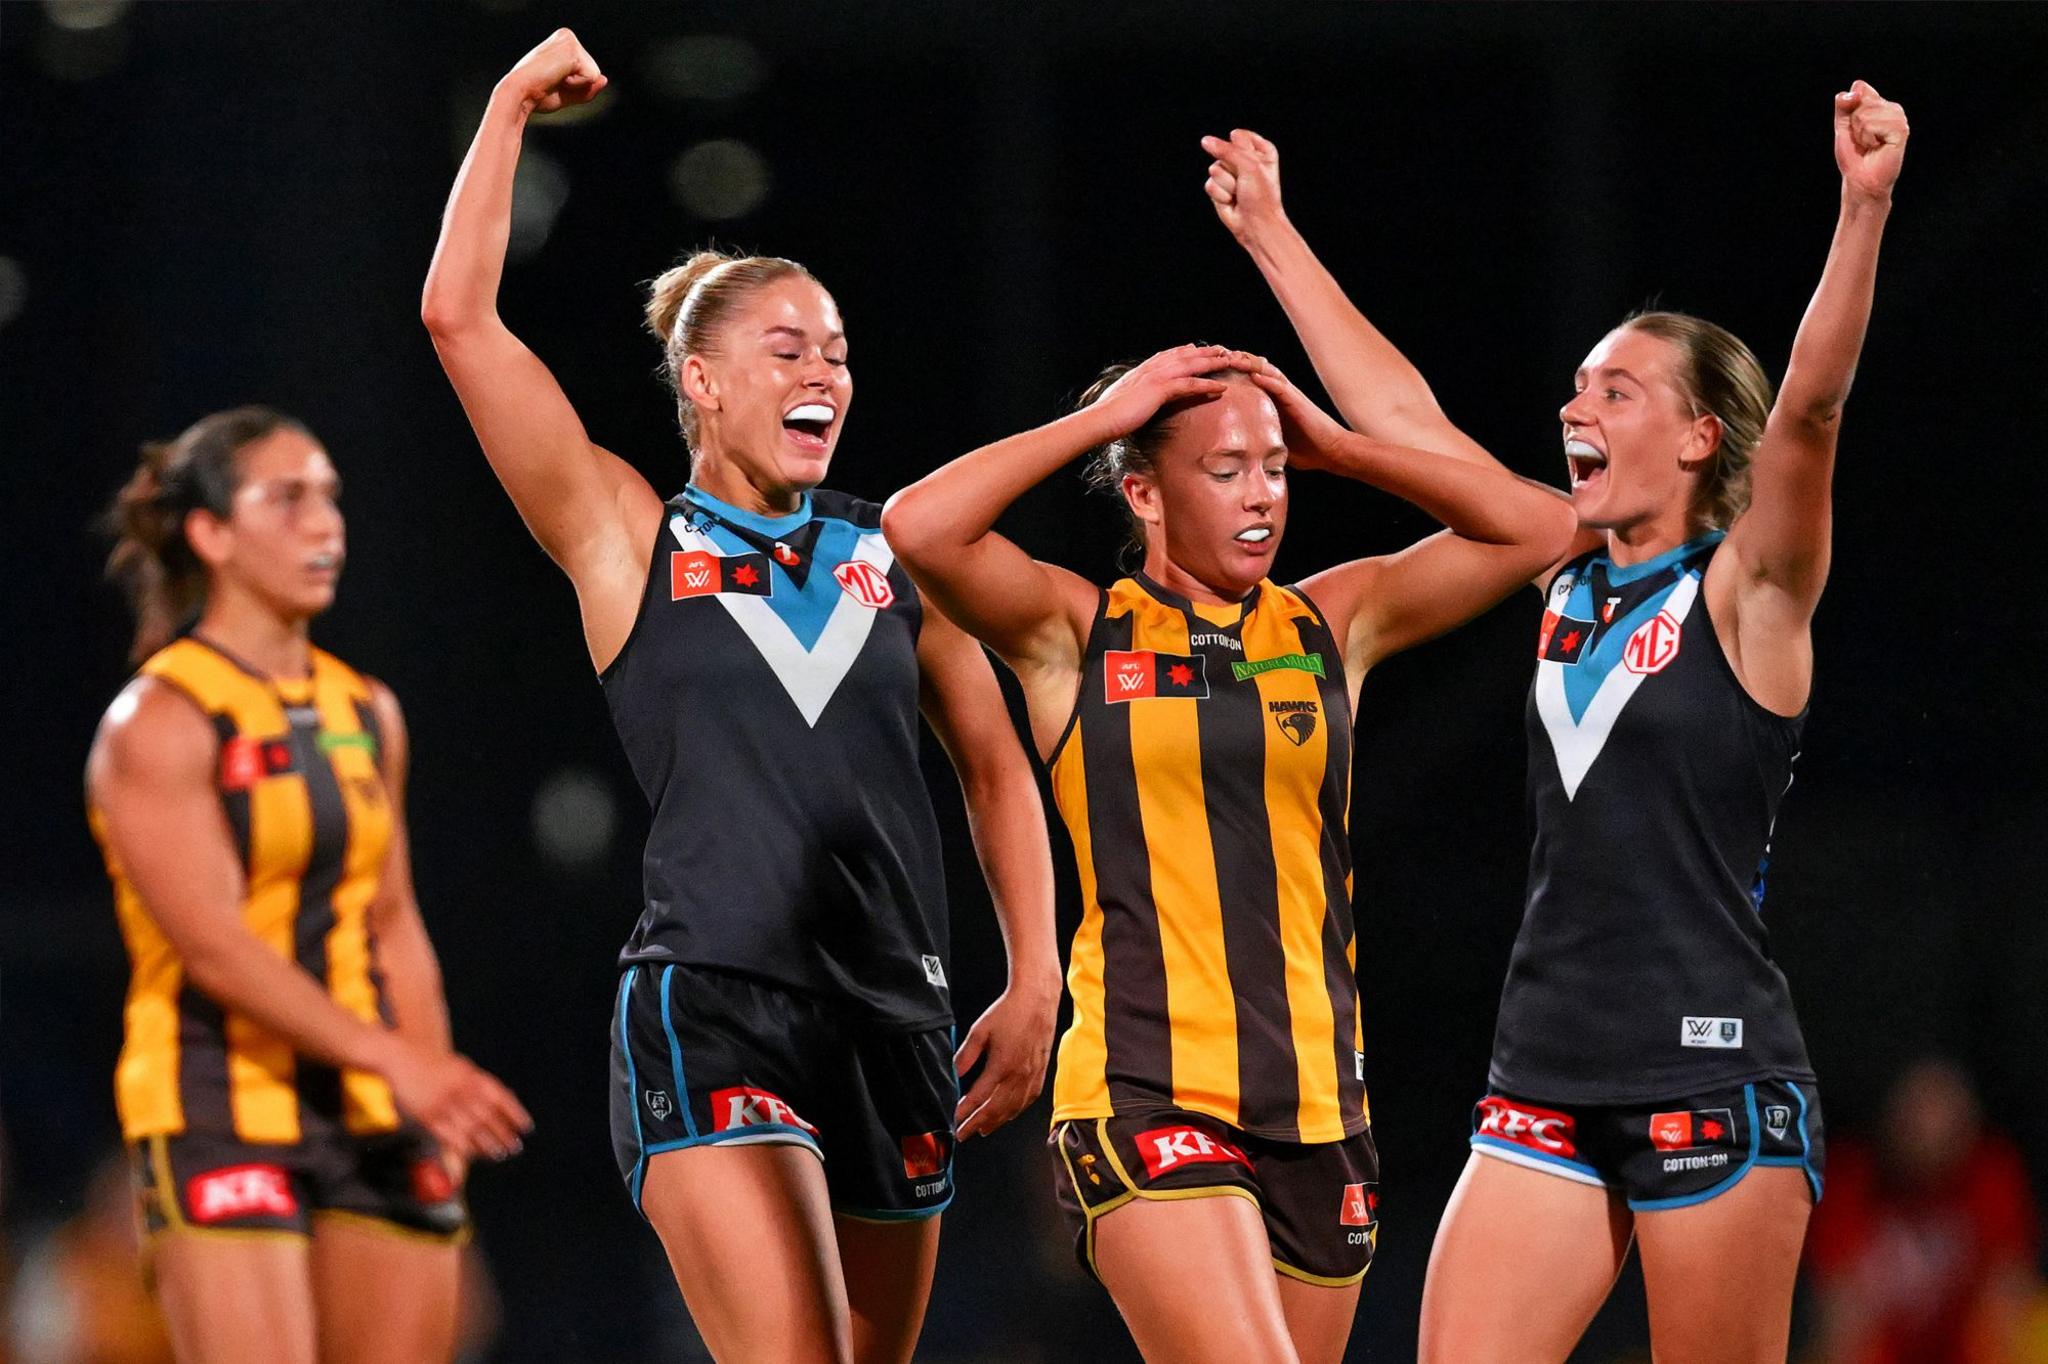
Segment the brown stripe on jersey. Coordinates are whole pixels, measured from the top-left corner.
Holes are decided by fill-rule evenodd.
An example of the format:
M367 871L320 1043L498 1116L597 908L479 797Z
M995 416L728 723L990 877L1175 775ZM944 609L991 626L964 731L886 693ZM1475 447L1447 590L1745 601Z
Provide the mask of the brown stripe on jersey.
M237 856L246 876L250 870L250 833L251 817L249 788L246 784L234 789L221 787L219 793L230 828ZM222 753L226 753L230 744L240 732L233 715L217 712L211 716Z
M1238 1109L1240 1121L1257 1124L1261 1136L1300 1137L1296 1117L1301 1095L1296 1066L1279 1062L1294 1055L1278 896L1278 875L1267 811L1264 764L1244 760L1265 750L1267 721L1257 680L1232 681L1227 662L1211 657L1220 676L1198 714L1200 767L1228 973L1236 1008ZM1189 630L1243 636L1244 621L1225 628L1184 609Z
M1172 1054L1166 977L1131 748L1131 704L1095 707L1078 730L1087 794L1088 839L1094 854L1097 898L1103 907L1102 945L1105 998L1105 1079L1113 1106L1158 1104L1160 1084L1171 1085ZM1100 646L1083 678L1083 687L1105 687L1104 650L1130 650L1136 622L1129 612L1102 620Z
M226 1020L220 1004L185 980L178 989L178 1045L175 1059L177 1096L184 1130L224 1133L235 1130L227 1052L224 1043Z
M329 988L328 936L338 920L333 897L346 872L346 853L350 833L348 815L335 773L320 745L320 727L310 708L295 706L286 711L291 723L290 742L295 768L305 783L310 820L311 846L293 930L295 958L300 967ZM341 1111L340 1073L331 1065L302 1057L298 1063L296 1087L303 1110L331 1122L339 1119Z
M1313 626L1302 624L1305 647L1311 636L1326 658L1325 674L1319 686L1325 715L1344 718L1345 723L1330 722L1323 782L1317 799L1328 834L1322 841L1322 863L1329 901L1323 936L1325 977L1335 1013L1333 1039L1339 1086L1339 1107L1347 1122L1367 1114L1365 1087L1359 1072L1358 1056L1362 1043L1357 977L1354 965L1354 919L1350 899L1351 870L1348 825L1353 741L1348 687L1341 648L1318 612Z

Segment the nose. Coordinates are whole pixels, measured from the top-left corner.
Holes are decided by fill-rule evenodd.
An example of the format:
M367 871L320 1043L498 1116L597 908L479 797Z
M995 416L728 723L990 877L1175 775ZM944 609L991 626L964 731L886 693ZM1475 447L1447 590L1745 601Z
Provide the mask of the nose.
M1284 495L1285 487L1284 476L1277 476L1260 467L1245 483L1245 504L1248 510L1261 511L1268 509Z
M830 386L838 372L838 367L828 362L821 352L813 352L804 368L803 381L806 387L817 389L824 389Z
M1567 428L1587 425L1586 392L1575 393L1559 410L1559 419Z

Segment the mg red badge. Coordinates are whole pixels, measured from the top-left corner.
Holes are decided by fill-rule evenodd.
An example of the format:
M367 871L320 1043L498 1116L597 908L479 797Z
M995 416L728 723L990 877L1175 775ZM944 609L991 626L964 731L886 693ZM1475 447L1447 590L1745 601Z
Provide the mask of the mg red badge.
M896 598L885 572L873 565L860 560L849 560L834 570L834 577L845 592L861 605L879 610L889 607Z
M1623 662L1628 671L1643 675L1654 674L1664 669L1680 652L1682 623L1666 611L1660 611L1655 617L1638 628L1631 636L1624 649Z

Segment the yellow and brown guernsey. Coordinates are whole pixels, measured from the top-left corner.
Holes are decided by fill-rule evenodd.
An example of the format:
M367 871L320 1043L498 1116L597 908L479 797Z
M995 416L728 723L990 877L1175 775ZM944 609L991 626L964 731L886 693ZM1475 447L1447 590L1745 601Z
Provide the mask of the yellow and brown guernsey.
M1142 576L1121 580L1105 593L1088 641L1075 713L1050 762L1051 788L1075 849L1084 908L1068 972L1074 1020L1060 1043L1054 1098L1055 1121L1137 1113L1169 1106L1201 1112L1261 1137L1301 1142L1336 1141L1366 1126L1347 832L1351 746L1350 710L1339 646L1319 612L1301 592L1263 581L1244 602L1225 606L1192 603Z
M140 671L178 689L206 714L219 736L217 792L247 879L240 914L253 935L324 982L337 1003L363 1019L389 1019L373 954L367 911L376 895L392 833L392 814L378 765L379 737L370 689L362 677L333 656L314 649L311 677L279 680L260 676L197 638L187 636L150 657ZM248 1143L288 1143L302 1140L309 1125L366 1133L394 1129L399 1121L390 1088L381 1077L300 1059L287 1042L246 1017L229 1013L186 981L182 963L118 863L96 808L90 812L115 889L117 914L132 966L115 1094L126 1139L194 1130L228 1134Z

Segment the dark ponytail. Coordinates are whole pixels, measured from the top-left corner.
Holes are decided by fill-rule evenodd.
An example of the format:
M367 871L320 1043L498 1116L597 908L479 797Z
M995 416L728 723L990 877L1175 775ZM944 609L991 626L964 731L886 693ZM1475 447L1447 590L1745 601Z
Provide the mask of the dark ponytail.
M185 536L187 515L202 509L223 520L230 517L232 500L240 482L239 451L283 428L305 433L304 425L279 411L261 406L247 406L204 416L171 441L144 444L138 465L105 514L106 526L116 539L105 570L128 597L137 621L130 660L138 663L174 639L203 606L208 576Z

